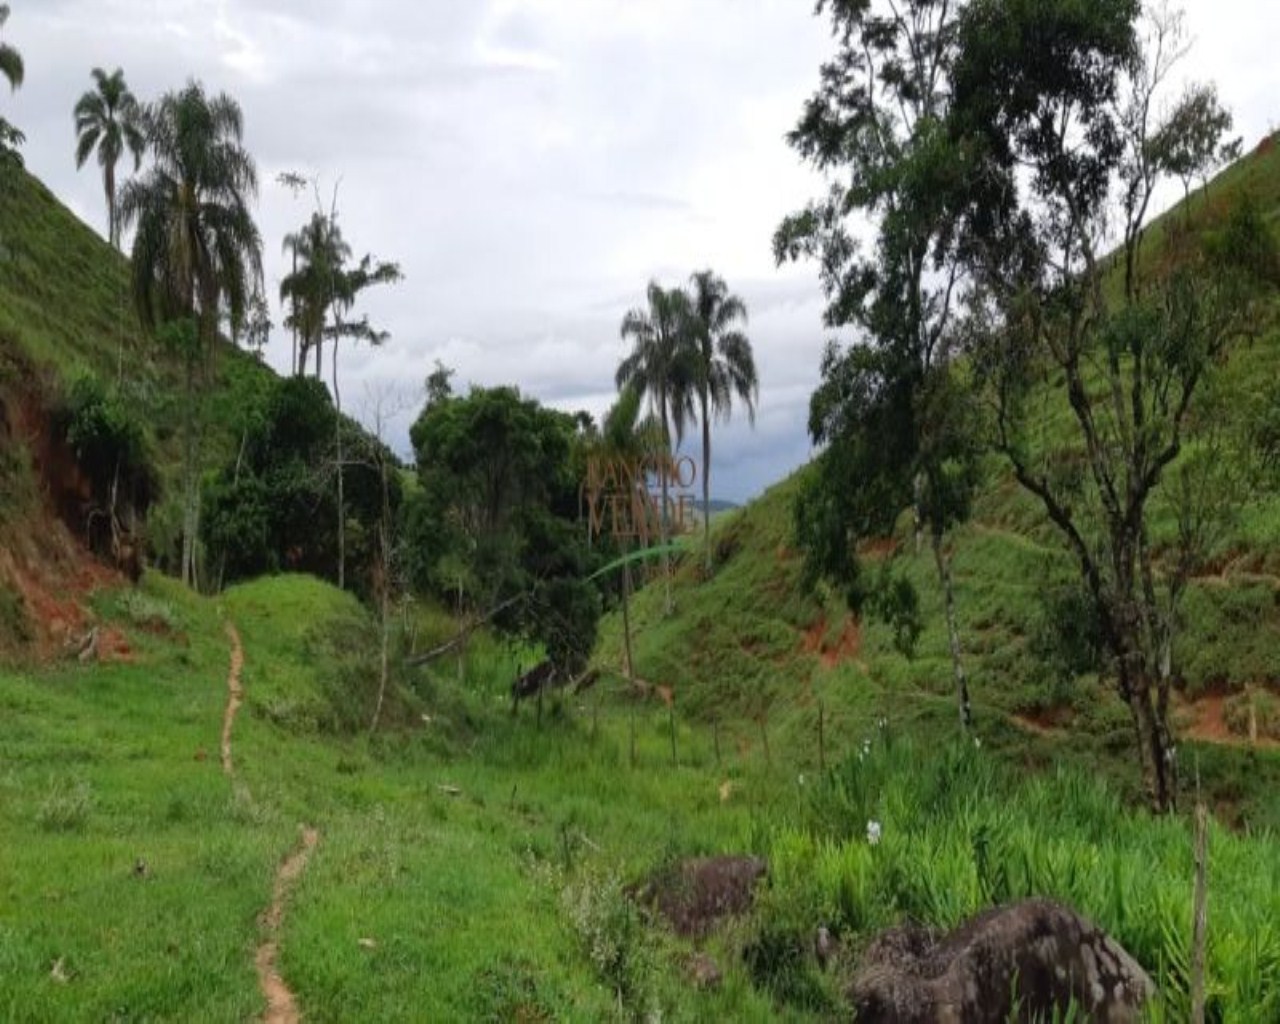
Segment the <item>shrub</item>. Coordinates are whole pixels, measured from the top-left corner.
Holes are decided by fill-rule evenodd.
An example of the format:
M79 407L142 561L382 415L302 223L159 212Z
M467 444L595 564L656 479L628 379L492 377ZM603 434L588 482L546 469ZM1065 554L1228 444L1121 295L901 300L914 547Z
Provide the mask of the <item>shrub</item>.
M601 979L613 990L624 1010L634 1019L646 1018L654 1010L657 955L638 908L626 895L622 882L616 875L589 872L563 888L561 901L570 923L585 953Z

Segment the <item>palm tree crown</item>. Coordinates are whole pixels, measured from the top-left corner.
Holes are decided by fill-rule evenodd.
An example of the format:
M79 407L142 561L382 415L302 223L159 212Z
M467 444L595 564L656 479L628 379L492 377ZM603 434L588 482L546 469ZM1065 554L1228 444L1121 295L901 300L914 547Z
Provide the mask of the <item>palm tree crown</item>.
M621 326L621 336L633 342L633 350L618 367L616 382L619 388L633 387L640 396L648 396L659 420L664 468L659 473L662 503L659 518L659 526L663 549L663 572L666 583L665 607L668 614L672 611L669 556L665 553L669 523L669 474L664 467L673 451L672 430L677 443L682 439L684 427L693 417L693 389L696 374L689 298L680 288L665 289L651 280L647 290L647 308L636 308L626 313Z
M702 472L704 543L708 573L712 566L709 538L710 421L712 415L726 420L730 414L735 394L746 405L750 422L754 424L759 385L751 344L739 326L745 327L747 320L746 306L740 298L730 293L724 280L708 269L694 274L691 279L692 331L696 348L695 386L699 401L703 446Z
M108 237L113 245L119 246L119 226L117 222L115 175L116 165L126 151L133 155L135 171L139 167L146 143L143 125L143 110L125 82L123 71L119 67L109 75L100 68L94 68L91 73L96 87L85 92L74 107L75 126L77 135L76 159L77 169L81 168L96 148L98 161L102 168L108 208Z
M9 44L0 42L0 74L9 82L11 89L15 90L23 84L24 74L24 66L22 58L19 52ZM0 3L0 30L5 26L10 14L9 4Z
M253 290L261 278L261 240L248 205L258 190L255 164L242 146L243 120L239 104L224 94L208 97L199 83L193 81L180 92L165 94L146 119L147 135L154 163L142 178L128 182L119 198L119 223L138 226L132 248L134 296L143 323L148 326L171 316L199 314L203 341L211 346L219 304L224 301L235 323L242 320Z
M6 79L13 91L22 86L24 75L24 65L20 53L9 44L0 41L0 78ZM20 160L14 148L23 142L23 134L0 116L0 159L7 158ZM8 4L0 3L0 29L3 29L10 12Z
M293 255L296 268L284 278L280 286L280 299L290 301L291 312L287 319L288 325L296 329L301 340L297 370L301 374L304 369L308 353L314 348L316 357L316 377L320 375L322 345L327 317L338 291L338 279L351 255L350 247L343 238L336 219L317 211L301 229L285 236L283 243L284 251Z

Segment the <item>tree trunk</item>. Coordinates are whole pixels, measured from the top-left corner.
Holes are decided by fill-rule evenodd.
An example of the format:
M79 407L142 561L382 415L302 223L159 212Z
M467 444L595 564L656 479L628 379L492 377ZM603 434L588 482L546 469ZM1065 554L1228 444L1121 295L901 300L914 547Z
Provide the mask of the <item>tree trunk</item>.
M622 607L624 634L624 645L626 661L628 684L634 698L635 679L629 610L629 603L632 586L630 564L626 563L623 568L623 584Z
M967 732L972 726L972 713L965 671L963 664L961 644L955 610L954 592L950 561L943 551L943 534L935 528L932 532L932 546L937 569L944 596L945 614L961 730Z
M391 515L386 458L380 452L379 457L382 497L382 519L379 531L381 569L380 594L381 616L381 648L380 681L378 696L370 732L376 731L384 703L389 671L390 592L391 586Z
M335 335L332 345L332 380L335 409L335 438L337 497L338 578L337 583L339 589L345 589L345 511L341 406L338 379L338 343Z
M1159 815L1173 810L1174 797L1172 785L1172 746L1167 724L1161 720L1152 704L1150 682L1144 678L1135 679L1131 676L1128 681L1130 711L1134 722L1144 783L1152 810Z
M196 356L195 352L188 352L186 371L186 399L183 412L183 499L182 544L179 575L184 585L193 586L193 544L191 515L192 493L194 489L194 364Z
M701 396L701 408L703 443L703 463L701 468L702 476L705 564L707 578L711 576L713 569L713 559L710 544L709 521L709 496L710 438L710 427L708 417L708 403L705 384Z
M105 189L107 194L108 216L108 236L110 244L115 248L119 249L119 237L116 213L115 188L115 164L109 161L104 168Z
M672 450L667 408L666 393L665 388L659 392L659 401L661 412L663 439L665 450L659 461L661 504L659 520L660 542L662 546L662 568L664 580L664 615L669 616L673 613L674 607L671 589L671 565L670 554L667 549L669 541L669 525L668 512L669 490L668 468L673 455Z

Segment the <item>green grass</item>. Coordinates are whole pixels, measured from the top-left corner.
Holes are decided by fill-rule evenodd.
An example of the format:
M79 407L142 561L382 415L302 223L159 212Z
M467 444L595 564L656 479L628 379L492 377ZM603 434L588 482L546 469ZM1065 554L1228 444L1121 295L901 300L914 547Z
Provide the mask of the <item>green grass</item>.
M152 577L140 593L100 593L96 610L131 640L134 663L0 675L0 972L0 1020L249 1019L263 1010L252 963L275 869L310 824L321 838L285 916L280 966L308 1019L601 1020L660 1010L665 1020L810 1020L839 1015L843 988L870 934L909 915L947 927L992 901L1036 893L1066 899L1113 932L1166 986L1177 1009L1190 899L1190 832L1181 818L1156 821L1134 812L1116 788L1067 762L1027 779L1016 763L1036 744L989 721L981 750L938 742L952 727L947 695L881 690L873 629L863 645L874 671L812 669L815 700L769 718L771 759L767 763L753 721L725 712L718 764L714 729L705 715L677 717L677 766L672 766L667 713L655 703L631 704L612 675L587 694L549 699L539 730L530 705L511 715L506 685L525 654L480 635L465 656L461 682L451 659L418 678L398 674L400 724L376 735L337 728L342 706L366 709L367 691L333 687L347 669L320 660L316 638L362 615L351 598L306 577L274 577L236 588L214 602ZM1269 1019L1280 962L1280 863L1273 834L1213 831L1210 979L1226 1021ZM756 912L708 941L726 976L720 990L699 994L683 978L690 946L642 922L620 888L685 855L751 852L769 857L772 872ZM232 735L236 779L224 778L216 755L226 691L229 621L243 637L245 702ZM821 975L807 950L819 922L838 933L846 950L833 974ZM813 729L817 698L828 708L827 773L817 767ZM420 647L450 628L445 616L414 611ZM881 822L883 842L867 845L866 821ZM695 590L680 587L677 601L688 608ZM633 719L638 760L629 758Z

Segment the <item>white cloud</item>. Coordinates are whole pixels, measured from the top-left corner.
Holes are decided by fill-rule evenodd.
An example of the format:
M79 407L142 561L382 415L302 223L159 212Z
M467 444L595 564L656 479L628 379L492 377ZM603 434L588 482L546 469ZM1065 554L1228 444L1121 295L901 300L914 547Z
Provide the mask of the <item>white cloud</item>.
M6 35L27 57L27 85L0 103L28 135L27 166L100 232L105 222L99 177L74 171L71 110L94 65L123 66L136 93L148 98L195 77L240 99L263 184L258 212L266 250L268 286L274 291L285 270L279 239L309 214L311 198L296 199L273 181L281 169L319 174L327 191L340 177L343 229L356 249L401 262L406 282L369 296L368 315L394 335L383 349L344 349L343 372L355 412L365 392L416 390L436 359L456 367L458 382L511 383L560 407L604 411L623 349L617 324L653 276L672 284L710 264L747 300L762 383L760 414L753 433L741 417L716 432L715 490L735 499L757 492L807 457L806 411L823 343L822 304L814 266L774 268L769 240L780 218L820 190L782 140L817 81L818 64L832 47L826 26L803 0L91 0L15 0ZM1220 0L1188 12L1197 46L1185 68L1194 77L1216 76L1248 145L1273 125L1276 73L1266 26L1272 13L1260 0ZM277 330L268 357L280 369L289 362L289 338ZM410 416L400 415L391 432L404 450Z

